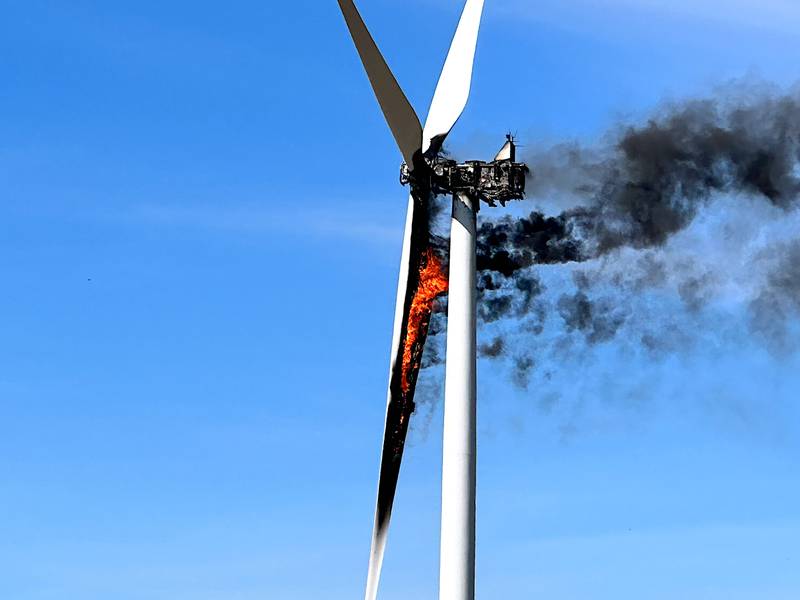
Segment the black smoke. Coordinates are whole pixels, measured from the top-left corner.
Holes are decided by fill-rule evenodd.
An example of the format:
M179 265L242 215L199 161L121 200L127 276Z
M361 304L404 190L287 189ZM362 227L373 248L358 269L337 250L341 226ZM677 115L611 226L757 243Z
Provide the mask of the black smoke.
M643 123L618 124L605 138L606 143L588 149L572 142L530 152L523 158L531 168L528 197L538 205L567 207L556 213L534 210L522 216L506 215L496 219L488 210L481 212L478 231L479 317L483 323L496 325L512 318L533 335L541 333L547 311L542 301L546 289L537 272L544 265L587 263L584 271L573 271L575 291L561 294L550 306L551 318L561 319L563 332L582 335L588 345L612 341L629 317L624 298L664 284L668 272L661 253L670 240L693 224L699 215L721 195L742 202L755 200L788 215L797 208L800 195L800 95L738 89L719 96L666 105ZM780 248L782 258L774 260L761 292L751 301L751 326L774 345L786 347L786 325L800 310L800 241ZM617 295L596 296L593 292L595 266L628 250L640 253L629 277L619 276ZM688 311L699 312L714 295L716 274L687 270L677 284L677 293ZM525 380L535 365L524 351L520 354L496 327L491 340L480 345L481 355L491 359L510 354L518 378ZM640 343L654 347L659 336L643 331Z
M672 105L643 125L621 126L617 139L609 148L585 153L575 146L553 148L548 155L532 158L534 179L550 176L551 180L535 181L535 188L571 194L584 202L553 217L535 211L522 218L509 217L481 223L478 265L483 272L508 277L534 264L547 264L589 260L623 247L639 249L658 247L687 226L716 193L740 193L758 196L766 202L788 210L796 207L800 185L797 168L800 157L800 96L765 97L753 102L732 99L694 100L682 105ZM537 175L536 161L565 159L575 177L570 183L558 182L552 172Z

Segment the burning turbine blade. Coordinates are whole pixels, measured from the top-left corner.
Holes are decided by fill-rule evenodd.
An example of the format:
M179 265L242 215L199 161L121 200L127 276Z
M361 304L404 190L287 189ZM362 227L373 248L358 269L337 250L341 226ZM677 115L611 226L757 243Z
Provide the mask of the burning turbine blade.
M423 153L438 152L444 140L464 110L469 96L474 59L484 0L467 0L439 80L424 128L422 149Z
M409 169L413 169L413 159L416 152L420 149L422 137L422 128L418 117L403 92L385 61L362 19L353 0L339 0L339 4L377 99L398 146Z
M393 334L390 355L389 384L386 415L375 516L370 554L365 600L375 600L379 582L396 486L399 473L401 455L397 460L393 460L393 453L386 450L399 442L402 449L405 439L405 431L396 439L399 433L393 423L397 418L395 407L400 406L393 394L394 373L400 351L410 268L410 259L415 217L415 201L412 194L408 201L408 205L397 290Z
M429 198L421 199L412 194L409 202L398 288L391 356L387 405L375 517L371 548L365 599L372 600L376 598L392 509L408 427L414 408L414 394L433 304L436 298L447 290L447 279L442 270L442 263L429 246L429 234L427 209Z

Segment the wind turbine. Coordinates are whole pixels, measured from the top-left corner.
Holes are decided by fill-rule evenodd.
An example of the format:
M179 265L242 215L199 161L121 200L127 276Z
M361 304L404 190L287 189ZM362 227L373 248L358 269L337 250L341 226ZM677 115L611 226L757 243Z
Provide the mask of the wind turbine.
M385 550L390 519L408 425L414 409L414 393L433 302L438 295L449 289L442 487L442 512L440 562L440 599L471 600L474 596L476 429L476 258L475 254L476 218L480 200L494 205L523 197L527 166L515 162L515 146L511 135L493 162L472 161L460 164L441 156L442 145L466 106L471 84L473 65L484 0L467 0L443 68L431 104L424 128L381 54L352 0L337 0L385 118L405 161L401 168L401 182L410 186L399 278L390 361L388 397L376 507L365 599L375 600ZM434 195L453 195L448 284L444 279L439 259L430 246L429 207Z

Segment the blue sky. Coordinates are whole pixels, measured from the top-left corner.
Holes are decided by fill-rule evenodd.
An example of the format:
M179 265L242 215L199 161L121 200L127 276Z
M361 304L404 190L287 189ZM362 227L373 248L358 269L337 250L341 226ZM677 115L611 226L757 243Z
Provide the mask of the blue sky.
M376 485L394 291L405 197L397 182L399 160L334 2L128 2L5 0L0 29L0 254L3 278L0 308L0 597L16 600L218 600L352 598L362 594ZM686 315L671 296L638 298L626 309L642 315L669 314L693 335L681 351L650 356L624 338L592 347L575 338L565 354L546 353L527 390L512 384L504 364L480 362L480 413L478 593L483 597L586 599L790 599L800 595L800 524L798 358L794 351L773 352L748 335L740 273L750 271L761 231L723 199L668 249L678 265L702 260L731 285L701 313ZM488 1L470 103L450 142L460 158L489 157L511 128L530 146L573 139L592 144L621 119L642 119L666 100L708 93L733 79L762 80L786 89L797 80L800 10L791 1ZM385 599L436 597L440 447L439 374L424 374L424 400L404 463L381 595ZM425 114L461 2L361 0L362 13L419 113ZM570 267L542 271L552 293L570 284ZM770 216L772 230L791 240L798 222ZM743 239L754 248L751 255L738 251Z

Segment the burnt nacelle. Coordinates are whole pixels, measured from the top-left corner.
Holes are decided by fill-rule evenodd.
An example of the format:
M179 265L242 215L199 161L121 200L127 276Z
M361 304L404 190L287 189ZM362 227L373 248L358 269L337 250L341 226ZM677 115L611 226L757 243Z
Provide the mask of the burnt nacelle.
M406 164L402 164L400 180L402 184L419 185L438 195L446 195L462 193L470 194L492 206L503 205L512 200L520 200L524 198L526 180L529 170L525 164L515 162L515 148L513 138L509 136L508 141L496 159L489 163L482 161L469 161L461 163L438 156L430 161L425 161L424 165L416 166L414 172L410 172Z

